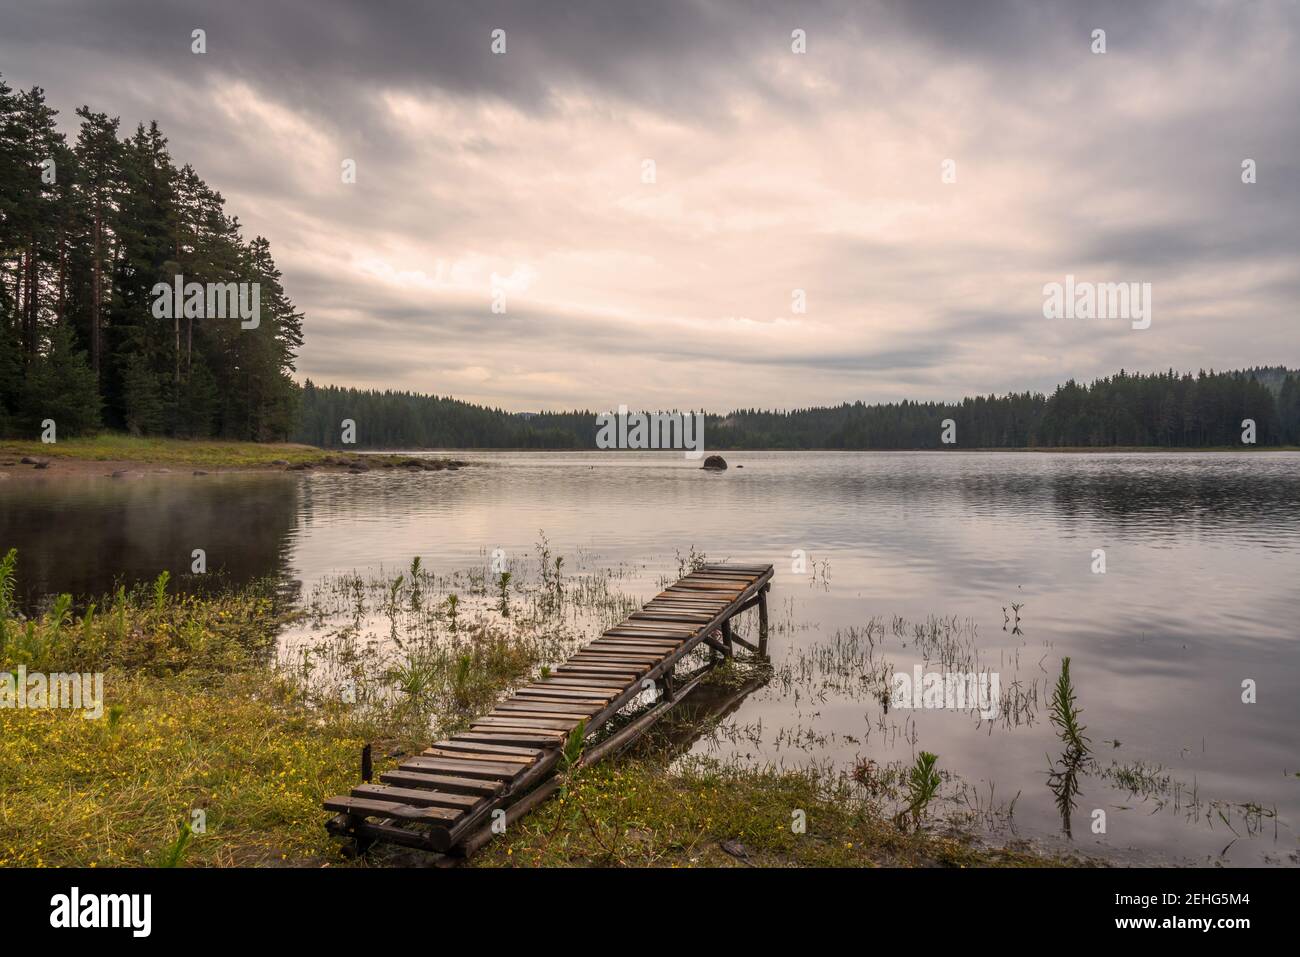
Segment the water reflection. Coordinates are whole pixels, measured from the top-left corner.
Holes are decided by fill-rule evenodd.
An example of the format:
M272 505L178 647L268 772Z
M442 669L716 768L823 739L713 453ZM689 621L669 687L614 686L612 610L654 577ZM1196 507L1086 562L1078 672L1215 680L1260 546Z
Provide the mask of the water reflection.
M226 583L243 584L256 578L271 577L292 587L289 573L294 529L298 526L300 484L279 476L239 475L219 476L144 475L126 479L60 478L47 481L10 481L0 485L0 549L19 548L18 601L29 612L44 594L67 591L80 598L102 595L118 586L151 580L166 569L179 586L193 591ZM208 575L191 575L194 549L204 550Z
M267 575L312 587L334 575L404 570L417 554L438 575L484 566L495 548L516 560L529 556L542 529L572 579L608 567L632 601L648 599L693 544L713 559L774 563L772 679L741 698L692 749L767 763L818 761L849 770L865 761L907 768L923 749L977 793L1008 795L1023 830L1051 834L1064 825L1076 843L1151 850L1204 862L1292 862L1300 799L1295 788L1295 728L1300 722L1295 624L1300 611L1300 454L728 453L733 469L713 475L671 453L476 453L477 466L455 472L224 476L0 482L0 548L20 547L20 591L27 600L45 591L104 592L116 582L185 574L196 546L236 582ZM1001 671L1002 710L994 721L964 712L892 709L885 691L890 673L936 662L962 671ZM1111 772L1064 761L1058 731L1044 719L1064 656L1087 703L1092 734L1113 752ZM1069 826L1072 812L1107 808L1107 835ZM1259 704L1241 705L1238 684L1247 676L1261 681ZM1092 573L1095 549L1106 550L1106 574ZM1045 783L1044 758L1059 775Z

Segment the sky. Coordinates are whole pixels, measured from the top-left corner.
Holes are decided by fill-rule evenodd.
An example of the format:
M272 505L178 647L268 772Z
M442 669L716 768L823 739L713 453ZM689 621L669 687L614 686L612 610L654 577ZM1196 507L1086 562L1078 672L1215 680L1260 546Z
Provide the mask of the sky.
M1300 9L1295 2L768 2L764 0L372 2L0 2L0 73L12 87L43 86L71 138L80 104L121 117L125 129L157 119L177 164L190 162L252 235L268 237L289 295L305 315L299 379L430 392L515 410L651 408L795 408L851 401L937 400L1052 387L1119 371L1300 365ZM1115 318L1044 317L1045 284L1150 283L1150 327ZM192 53L193 30L205 30L206 53ZM1254 160L1255 183L1243 183L1243 161Z

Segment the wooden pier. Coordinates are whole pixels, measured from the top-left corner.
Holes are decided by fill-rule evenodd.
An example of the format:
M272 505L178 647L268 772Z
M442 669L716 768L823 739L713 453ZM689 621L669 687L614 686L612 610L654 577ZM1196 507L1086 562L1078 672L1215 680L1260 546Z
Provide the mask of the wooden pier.
M555 773L567 738L584 720L587 745L580 763L588 765L617 752L645 731L706 675L708 664L685 676L674 674L677 664L700 645L710 648L710 658L730 657L736 644L765 656L768 630L767 595L774 572L772 565L708 564L682 578L620 624L608 629L544 678L527 685L464 731L436 743L371 784L368 755L363 760L363 781L348 794L325 800L324 808L338 813L325 825L334 834L355 840L362 851L378 840L443 853L469 855L491 839L494 821L512 823L558 789ZM603 726L654 686L656 702L611 735L599 735ZM760 615L757 646L732 633L733 616L756 607Z

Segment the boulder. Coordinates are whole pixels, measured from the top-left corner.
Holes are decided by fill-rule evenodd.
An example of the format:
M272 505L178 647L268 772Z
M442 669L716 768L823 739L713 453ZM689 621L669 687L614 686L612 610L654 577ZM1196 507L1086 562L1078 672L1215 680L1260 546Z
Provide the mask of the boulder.
M728 469L727 463L723 457L719 455L708 455L703 462L702 468L706 470L721 471Z

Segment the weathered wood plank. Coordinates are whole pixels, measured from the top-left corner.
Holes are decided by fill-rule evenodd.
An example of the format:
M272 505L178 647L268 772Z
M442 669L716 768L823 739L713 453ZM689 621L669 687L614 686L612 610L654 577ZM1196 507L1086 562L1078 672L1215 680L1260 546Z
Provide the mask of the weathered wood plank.
M420 807L439 807L463 811L472 808L484 799L483 797L390 785L362 784L353 788L352 795L356 797L395 802Z
M414 821L451 823L461 817L461 812L443 808L418 808L395 802L347 796L349 797L332 797L323 802L325 809L363 816L391 817Z
M442 792L484 796L494 795L502 790L503 786L502 782L398 770L382 772L379 777L382 782L408 787L424 787Z
M458 751L453 748L439 747L430 747L423 750L418 757L435 758L445 758L453 760L465 760L486 762L496 764L504 764L524 766L532 763L537 758L533 756L493 753L469 752Z
M434 743L432 747L447 750L457 750L478 753L484 753L537 758L543 753L540 749L526 747L483 744L469 744L451 739L445 739Z
M463 777L474 777L508 781L528 765L507 763L494 763L485 761L459 760L436 757L419 757L407 760L398 766L404 770L427 771Z

